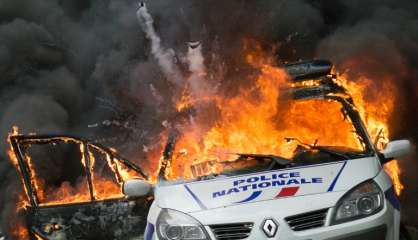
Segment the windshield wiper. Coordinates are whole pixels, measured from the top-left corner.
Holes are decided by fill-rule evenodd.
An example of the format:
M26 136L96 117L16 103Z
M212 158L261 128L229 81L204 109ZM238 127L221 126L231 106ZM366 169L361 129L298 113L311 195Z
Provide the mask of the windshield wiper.
M345 158L343 159L349 160L350 158L350 157L343 153L335 151L325 147L317 146L312 146L311 150L312 149L317 150L320 152L329 153L327 154L333 155L335 156Z
M245 159L251 158L258 159L269 159L273 160L272 165L269 167L271 168L275 165L273 164L278 164L278 165L287 167L293 165L293 161L290 159L285 158L280 156L268 154L252 154L238 153L239 157L237 160L244 158Z
M326 147L318 146L316 145L319 139L315 140L314 144L309 144L305 143L300 140L296 138L291 137L287 137L284 139L288 142L292 141L296 141L300 143L301 145L306 147L309 149L313 150L317 150L320 152L327 153L334 156L341 157L347 160L351 159L350 158L350 157L343 153L336 151L330 149Z

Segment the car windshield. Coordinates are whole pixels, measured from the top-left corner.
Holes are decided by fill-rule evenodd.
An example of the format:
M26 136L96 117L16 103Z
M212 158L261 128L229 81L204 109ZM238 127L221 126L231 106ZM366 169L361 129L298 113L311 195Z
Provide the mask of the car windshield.
M187 152L188 148L176 149L172 163L176 171L183 171L177 175L187 179L199 179L222 175L232 175L299 166L351 159L367 156L364 146L349 117L344 112L340 103L335 101L319 100L305 100L303 101L293 101L279 109L273 120L274 130L265 135L266 140L262 141L266 145L259 147L253 147L254 141L249 140L235 147L230 145L224 148L218 145L215 151L199 155L190 156Z

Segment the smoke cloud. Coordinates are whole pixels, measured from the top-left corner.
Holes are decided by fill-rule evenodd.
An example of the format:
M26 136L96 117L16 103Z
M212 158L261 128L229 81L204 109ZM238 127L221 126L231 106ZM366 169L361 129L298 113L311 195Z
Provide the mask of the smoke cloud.
M396 96L396 111L391 118L392 138L408 138L418 143L417 111L418 87L418 2L411 0L361 0L345 1L317 0L313 1L293 0L231 0L227 1L157 0L147 1L146 6L139 8L138 2L131 0L112 1L108 0L44 1L5 0L0 3L0 115L0 190L9 193L0 195L0 223L5 230L20 187L19 180L5 153L7 146L6 137L13 125L19 126L22 133L69 133L88 137L118 149L122 155L136 159L144 159L147 151L159 146L159 137L176 112L173 100L182 94L178 91L185 81L190 81L192 94L201 95L213 90L232 97L240 86L252 84L244 78L255 71L244 62L242 39L257 39L264 47L273 49L279 63L301 59L324 58L332 60L338 69L355 76L360 74L375 79L369 90L372 99L381 88L383 75L396 85L395 91L386 93L388 97ZM414 207L418 194L414 190L418 182L413 166L417 166L416 158L401 162L406 187L404 205L412 211L404 217L407 222L417 224L418 209ZM187 43L200 41L200 45L193 49Z

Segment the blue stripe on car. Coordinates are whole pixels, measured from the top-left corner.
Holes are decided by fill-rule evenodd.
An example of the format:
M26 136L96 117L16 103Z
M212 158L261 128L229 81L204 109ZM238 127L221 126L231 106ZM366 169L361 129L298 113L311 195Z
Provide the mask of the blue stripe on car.
M385 196L386 198L391 204L394 208L400 211L400 202L395 192L395 190L393 186L386 191L385 192Z
M154 225L152 223L148 222L147 221L147 225L146 227L144 236L144 240L152 240L152 239L154 232Z
M187 185L184 185L184 186L186 189L197 203L200 207L202 209L207 209L207 208L201 201L191 190Z
M335 177L333 181L329 187L327 191L330 192L332 192L340 176L340 175L345 167L347 163L347 161L345 161L342 166L336 177Z
M247 198L241 201L235 203L242 203L250 201L255 199L259 196L261 195L262 191L256 191L254 192Z

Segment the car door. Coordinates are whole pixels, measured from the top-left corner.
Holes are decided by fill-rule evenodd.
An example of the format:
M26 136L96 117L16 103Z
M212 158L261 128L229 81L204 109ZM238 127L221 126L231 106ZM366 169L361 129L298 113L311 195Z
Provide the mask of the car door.
M65 136L16 135L9 138L15 156L28 201L25 210L26 221L31 239L137 239L142 235L146 222L146 217L151 197L145 197L129 199L124 196L122 191L123 181L129 178L138 178L147 179L147 177L138 166L120 156L113 150L90 142L80 138Z

